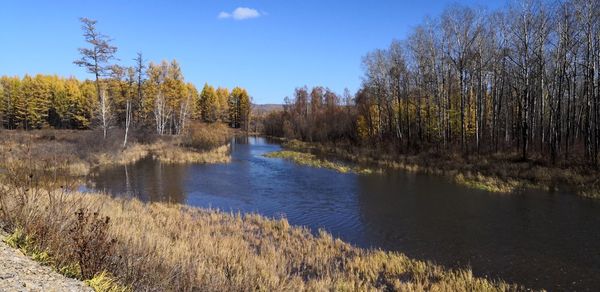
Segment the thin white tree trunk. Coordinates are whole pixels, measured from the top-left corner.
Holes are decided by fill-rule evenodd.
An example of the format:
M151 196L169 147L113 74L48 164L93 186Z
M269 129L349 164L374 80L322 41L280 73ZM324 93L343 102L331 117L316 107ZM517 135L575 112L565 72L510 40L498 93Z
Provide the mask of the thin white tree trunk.
M125 131L124 141L123 144L123 148L125 148L127 144L128 136L128 132L130 127L131 119L131 100L127 100L126 105L126 112Z
M106 91L102 91L101 95L100 96L100 102L99 106L101 122L101 126L103 130L103 137L105 140L107 136L107 132L110 125L110 114L111 116L110 107L110 103L107 97Z

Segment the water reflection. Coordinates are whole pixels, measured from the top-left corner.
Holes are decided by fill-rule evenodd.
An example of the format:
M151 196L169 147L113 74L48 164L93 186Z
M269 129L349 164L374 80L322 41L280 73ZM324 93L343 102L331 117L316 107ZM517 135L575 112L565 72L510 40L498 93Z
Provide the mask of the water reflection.
M433 261L451 267L471 266L476 275L484 275L524 284L529 287L559 290L600 290L600 226L600 202L581 199L572 195L535 192L506 196L463 188L438 177L399 173L384 175L360 176L301 166L282 160L262 157L263 153L279 150L279 145L263 138L253 137L239 137L232 143L232 162L228 164L202 165L166 165L148 158L133 165L103 170L90 179L97 189L106 190L117 195L127 194L148 201L170 201L205 207L213 207L228 211L257 212L267 216L286 216L292 224L309 226L313 231L324 228L336 236L360 246L400 251L414 258Z
M133 165L120 166L102 169L93 173L89 183L91 188L108 192L117 195L125 195L131 197L135 197L143 201L163 201L181 203L187 202L187 194L184 188L184 184L185 178L188 173L188 166L181 165L165 164L155 160L151 157L147 157Z

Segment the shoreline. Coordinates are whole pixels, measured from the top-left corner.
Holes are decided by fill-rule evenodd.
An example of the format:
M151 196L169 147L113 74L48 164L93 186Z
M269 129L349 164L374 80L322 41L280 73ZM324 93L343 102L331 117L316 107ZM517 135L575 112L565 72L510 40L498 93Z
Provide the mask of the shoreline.
M492 192L509 194L527 189L541 189L547 191L554 191L560 188L572 191L579 196L591 199L600 199L600 189L597 177L578 169L539 165L532 162L516 162L503 155L473 156L466 159L455 155L444 156L436 153L423 153L415 155L402 155L398 157L385 157L381 154L361 153L361 148L343 147L275 138L282 143L283 154L274 153L265 155L291 160L297 163L308 165L320 164L324 167L340 171L334 167L327 167L331 162L330 157L348 163L347 168L359 174L366 174L380 172L387 170L396 170L440 176L445 177L463 186Z
M31 131L9 130L1 130L2 138L0 142L0 164L7 166L20 163L24 159L29 163L35 164L34 170L49 173L57 173L72 177L83 177L87 175L95 168L131 164L150 156L164 163L230 163L230 147L229 138L233 136L232 132L216 133L222 137L212 138L217 141L204 142L199 148L193 142L181 141L185 138L167 136L161 137L155 137L150 141L132 141L124 148L114 141L95 141L94 131L86 130L35 130ZM111 137L110 139L118 138L119 133L115 133L116 137Z
M40 259L64 274L90 283L100 276L124 291L161 287L167 290L171 287L177 290L189 290L195 287L208 287L235 290L251 287L261 290L298 290L303 291L324 290L454 290L521 291L523 287L501 281L475 277L469 269L450 269L428 262L408 258L403 253L359 248L344 242L321 230L314 236L306 227L291 226L286 219L267 218L257 214L237 214L176 204L162 203L144 203L134 199L113 198L99 193L87 194L68 192L60 205L44 198L57 198L61 195L55 191L41 191L44 195L39 198L36 204L27 206L41 221L24 220L21 226L9 230L16 247L26 251L31 257ZM86 265L77 258L77 247L67 226L79 226L78 220L67 210L80 210L84 218L110 219L100 233L86 233L87 227L80 229L84 238L101 238L90 249L104 250L113 256L98 263L93 270L85 275ZM92 252L87 261L95 263L102 254ZM40 228L54 231L45 236L34 231ZM196 265L207 261L212 263L208 266ZM130 259L138 259L132 267ZM114 245L104 245L114 240ZM36 196L35 191L27 194Z

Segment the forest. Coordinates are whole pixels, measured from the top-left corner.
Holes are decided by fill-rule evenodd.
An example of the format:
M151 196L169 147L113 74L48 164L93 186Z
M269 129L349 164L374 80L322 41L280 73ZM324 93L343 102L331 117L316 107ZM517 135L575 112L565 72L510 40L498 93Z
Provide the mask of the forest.
M494 11L457 5L448 8L438 17L426 19L412 30L406 39L392 41L388 48L377 49L365 55L362 60L363 75L361 88L353 95L347 91L341 96L323 87L298 87L291 99L286 98L285 111L271 113L264 121L265 134L313 142L350 143L385 150L390 153L417 153L425 151L453 152L468 156L473 154L512 153L524 162L535 156L553 163L575 159L597 168L600 142L600 7L596 1L570 0L549 3L542 1L519 1Z
M35 24L43 19L23 17L17 6L5 9L20 17L4 20L10 31L6 56L17 61L6 72L38 72L52 65L50 73L79 68L82 77L36 74L0 76L0 279L0 291L67 289L68 282L97 291L510 291L583 290L600 291L600 232L600 31L600 0L511 0L497 10L463 5L420 7L435 14L404 32L401 27L413 25L399 13L421 13L402 1L353 2L343 5L314 1L254 4L253 8L206 1L154 3L151 8L112 2L103 7L63 7L61 3L30 5L56 23L63 21L67 31L12 24L16 18ZM60 56L49 53L31 66L21 61L32 56L25 43L38 40L39 30L67 45ZM112 24L112 35L128 35L133 44L121 43L120 50L94 19L75 17L93 11ZM290 94L281 103L253 104L254 99L267 102L283 85ZM203 71L228 86L189 82ZM187 73L177 60L197 60ZM314 79L336 87L301 85ZM349 40L359 45L339 56ZM294 33L307 14L311 23ZM152 49L143 53L128 49L133 45ZM346 64L355 64L356 73L344 71ZM234 86L243 80L251 80L252 85ZM82 45L72 45L66 38L79 40ZM363 32L379 35L365 40ZM136 37L142 30L152 38ZM146 17L156 11L162 18ZM52 57L61 62L45 64ZM369 5L364 12L355 7ZM51 274L66 282L54 281Z
M18 77L0 76L0 123L4 129L39 129L44 128L67 129L87 129L98 127L102 129L105 137L109 128L120 127L128 132L130 128L152 131L158 135L181 134L186 128L186 121L197 120L208 123L221 122L228 123L231 127L247 129L250 119L251 97L245 89L237 86L231 90L221 87L216 88L206 83L200 92L193 84L186 82L179 64L176 60L168 61L164 60L159 63L146 62L141 52L132 60L133 65L128 66L116 64L117 47L111 45L111 38L97 31L95 20L81 18L83 35L88 46L79 49L82 57L73 63L86 69L95 79L82 81L72 77L66 78L53 75L41 75Z

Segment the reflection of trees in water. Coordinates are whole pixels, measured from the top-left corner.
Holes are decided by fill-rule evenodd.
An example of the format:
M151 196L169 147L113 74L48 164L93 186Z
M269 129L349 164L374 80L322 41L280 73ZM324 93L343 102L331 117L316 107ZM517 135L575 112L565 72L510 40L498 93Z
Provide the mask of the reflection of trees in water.
M166 201L176 203L184 203L186 200L186 196L183 185L183 181L187 168L186 166L174 164L164 164L157 161L153 161L152 165L154 169L154 178L150 175L145 176L146 181L147 180L156 182L158 187L149 190L150 200L155 201Z
M252 137L246 136L237 136L234 139L235 141L236 142L231 144L249 144L249 139Z
M187 172L188 166L173 164L164 164L150 158L146 158L132 165L121 166L102 170L97 173L92 179L94 183L95 189L108 192L114 195L119 196L136 197L143 201L164 201L178 203L184 203L187 198L184 187L184 179Z
M131 187L131 184L129 176L128 168L127 163L125 166L124 164L125 178L125 195L127 195L127 197L132 197L134 193Z

